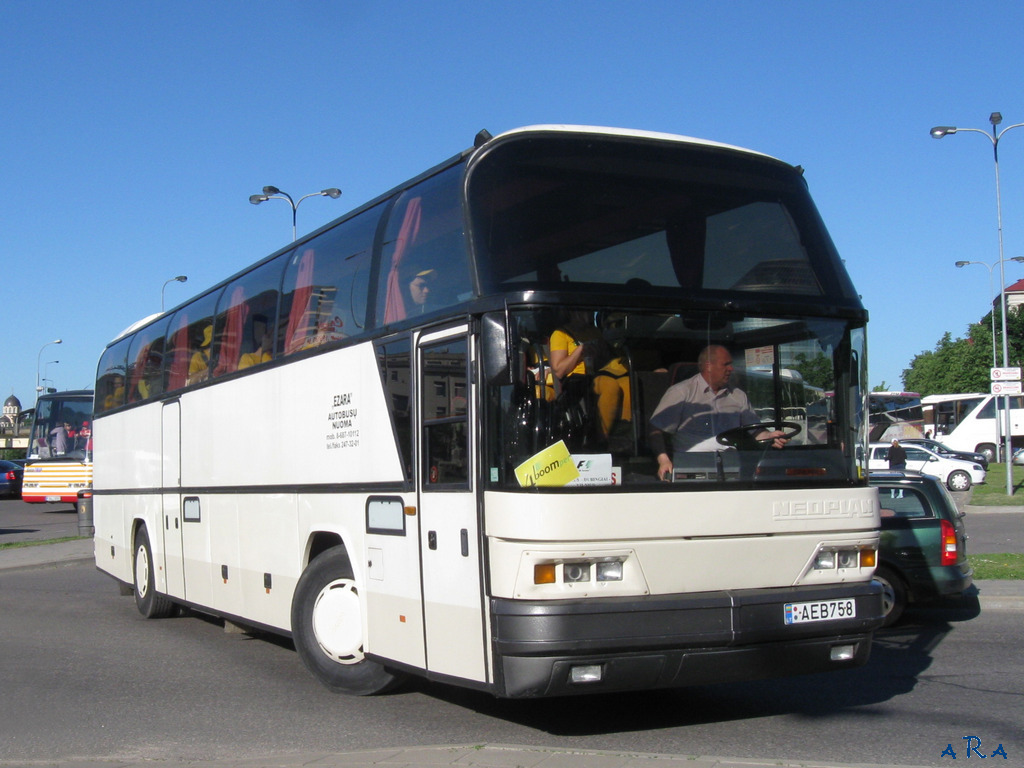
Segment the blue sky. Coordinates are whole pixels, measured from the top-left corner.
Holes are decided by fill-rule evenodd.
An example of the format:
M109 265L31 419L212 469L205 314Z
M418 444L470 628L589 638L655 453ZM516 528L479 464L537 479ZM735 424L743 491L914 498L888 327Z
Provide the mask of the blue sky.
M269 183L297 196L337 185L342 199L310 198L297 211L300 236L470 145L475 133L541 123L595 124L680 133L748 147L803 166L815 199L870 313L870 383L900 387L902 370L947 331L958 337L988 310L989 278L985 267L953 268L956 259L996 262L998 255L992 148L986 137L966 132L935 141L927 133L937 123L987 129L991 111L1002 111L1005 126L1024 121L1024 4L1013 2L653 2L398 2L43 2L9 0L0 9L0 330L0 400L13 393L29 408L38 372L61 389L91 386L99 354L107 342L132 322L159 310L163 281L183 273L189 282L166 286L168 308L275 250L291 240L290 209L280 201L251 206L247 197ZM1005 257L1024 255L1024 127L1000 142ZM1007 284L1024 277L1024 265L1006 264Z

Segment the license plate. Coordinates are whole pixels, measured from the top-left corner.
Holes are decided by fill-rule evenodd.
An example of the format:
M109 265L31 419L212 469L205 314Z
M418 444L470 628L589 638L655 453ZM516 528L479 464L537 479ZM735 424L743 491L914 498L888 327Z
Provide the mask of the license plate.
M57 495L58 496L46 496L45 499L46 502L60 502L61 500L61 496Z
M839 599L822 601L795 603L789 603L784 606L785 621L786 625L801 623L841 619L856 618L856 604L854 599Z

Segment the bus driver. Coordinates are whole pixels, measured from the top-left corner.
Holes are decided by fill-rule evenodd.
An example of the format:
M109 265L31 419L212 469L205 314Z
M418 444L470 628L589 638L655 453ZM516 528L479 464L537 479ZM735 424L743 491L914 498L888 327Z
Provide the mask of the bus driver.
M671 479L674 465L665 438L666 433L671 436L672 456L685 452L712 452L723 449L714 438L721 432L744 425L755 424L762 421L751 406L747 395L741 390L727 386L734 368L731 353L722 345L708 345L698 356L698 373L691 377L668 388L650 420L649 442L658 460L658 478L664 480ZM787 443L781 431L766 430L755 435L755 439L764 440L772 439L773 448L781 448Z

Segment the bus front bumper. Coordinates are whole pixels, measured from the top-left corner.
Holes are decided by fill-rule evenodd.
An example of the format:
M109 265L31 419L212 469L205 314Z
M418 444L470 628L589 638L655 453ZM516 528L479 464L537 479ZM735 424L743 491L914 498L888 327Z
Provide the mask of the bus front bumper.
M852 584L594 600L516 601L495 598L491 601L498 694L508 697L538 697L700 685L833 670L865 664L869 656L872 633L883 621L880 585L871 581ZM786 624L786 604L824 603L837 600L854 600L856 617Z

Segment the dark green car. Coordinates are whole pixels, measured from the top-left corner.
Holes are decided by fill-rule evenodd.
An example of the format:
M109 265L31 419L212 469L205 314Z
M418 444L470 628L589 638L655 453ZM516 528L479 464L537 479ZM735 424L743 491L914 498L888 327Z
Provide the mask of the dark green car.
M883 607L886 627L899 620L908 603L961 594L972 584L973 570L967 559L964 517L941 482L932 477L908 472L875 472L870 475L869 484L878 488L881 514L881 529L878 565L874 578L883 585Z

